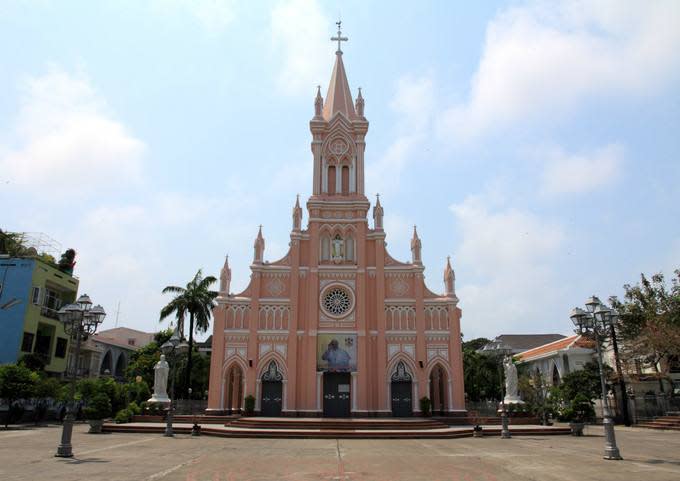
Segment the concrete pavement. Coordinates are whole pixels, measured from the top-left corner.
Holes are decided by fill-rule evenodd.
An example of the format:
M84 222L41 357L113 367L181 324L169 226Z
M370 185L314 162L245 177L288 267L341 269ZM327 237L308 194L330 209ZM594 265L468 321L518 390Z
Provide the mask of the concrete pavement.
M75 458L69 460L52 457L59 442L60 426L0 431L0 480L9 481L48 479L52 481L96 480L185 481L277 481L281 480L370 481L586 481L591 480L672 481L680 478L680 436L677 432L651 431L638 428L617 428L617 434L624 461L606 461L601 458L603 440L601 427L587 427L586 437L556 436L526 436L505 440L496 438L433 439L429 440L235 439L181 435L171 439L159 435L118 433L95 435L86 434L87 425L76 425L73 442Z

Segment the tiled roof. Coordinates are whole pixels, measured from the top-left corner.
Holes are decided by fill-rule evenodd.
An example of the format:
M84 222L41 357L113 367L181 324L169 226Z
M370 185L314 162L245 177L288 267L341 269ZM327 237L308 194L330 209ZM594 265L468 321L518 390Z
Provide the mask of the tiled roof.
M126 349L135 351L139 349L139 346L130 345L117 339L110 338L104 336L96 335L92 337L92 341L99 342L105 344L114 345Z
M519 361L524 361L544 356L556 352L573 347L590 348L594 347L593 343L591 340L580 335L575 335L548 343L520 353L515 356Z
M493 344L501 344L509 348L514 352L521 352L547 344L565 338L565 336L560 334L503 334L496 337L493 341L482 348L484 350L489 350L493 351Z

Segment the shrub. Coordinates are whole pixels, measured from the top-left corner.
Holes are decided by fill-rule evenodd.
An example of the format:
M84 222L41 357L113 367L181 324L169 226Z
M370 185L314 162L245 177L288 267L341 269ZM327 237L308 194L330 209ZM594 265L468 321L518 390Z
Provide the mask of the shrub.
M148 403L143 403L142 407L144 414L151 415L162 415L164 412L164 408L161 403L153 402L146 402Z
M132 401L128 405L127 409L134 415L139 415L142 413L142 409L140 407L136 402Z
M430 399L426 396L420 398L419 402L420 404L420 409L423 415L427 417L431 416L431 408L432 404Z
M245 414L248 415L252 415L254 412L255 403L255 399L253 395L249 395L245 397Z
M147 384L143 380L139 382L133 382L129 383L124 386L124 390L127 395L127 399L137 403L138 406L145 402L151 397L151 393Z
M128 409L123 409L119 411L118 411L114 419L115 423L127 423L131 421L133 413Z
M111 403L109 397L103 393L98 393L91 398L83 411L84 417L88 420L100 420L110 416L112 411Z
M592 402L584 394L577 394L574 399L562 408L559 413L559 420L565 422L584 422L592 419L595 417L595 413Z

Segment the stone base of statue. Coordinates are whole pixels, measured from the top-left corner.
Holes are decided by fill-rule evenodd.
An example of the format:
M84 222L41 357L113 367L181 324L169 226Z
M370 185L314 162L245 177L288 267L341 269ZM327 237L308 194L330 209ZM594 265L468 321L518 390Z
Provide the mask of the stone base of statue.
M524 403L519 396L513 397L515 396L506 396L504 399L504 404L505 402L506 406L513 404L524 404Z
M171 402L170 398L166 396L158 395L154 394L151 398L149 398L147 402L150 403L161 403L166 404Z

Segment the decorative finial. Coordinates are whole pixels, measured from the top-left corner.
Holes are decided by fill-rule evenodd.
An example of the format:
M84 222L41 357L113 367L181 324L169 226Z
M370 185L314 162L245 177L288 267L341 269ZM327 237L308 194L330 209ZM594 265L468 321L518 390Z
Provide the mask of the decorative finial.
M338 48L336 52L336 54L342 54L341 46L341 42L344 41L348 41L348 37L342 37L341 26L341 20L337 20L336 24L338 28L337 36L335 37L331 37L331 41L337 41L338 43Z

